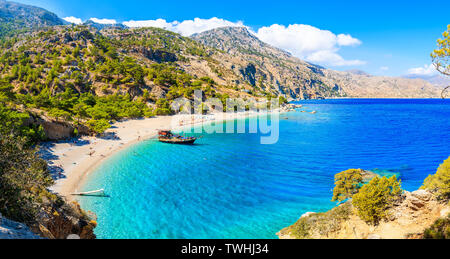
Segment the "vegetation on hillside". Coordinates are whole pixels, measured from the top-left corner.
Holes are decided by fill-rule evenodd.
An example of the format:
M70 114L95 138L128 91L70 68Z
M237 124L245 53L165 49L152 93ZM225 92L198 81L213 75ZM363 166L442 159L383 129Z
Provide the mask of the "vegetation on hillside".
M45 189L49 187L54 183L47 169L46 162L38 158L35 149L26 148L26 142L23 137L17 135L0 133L0 212L5 216L13 220L30 223L34 221L41 204L45 198L50 202L57 202L57 197L49 192Z
M295 238L300 239L305 239L312 238L312 233L318 233L322 236L327 236L331 233L339 231L341 228L341 223L348 219L352 212L352 207L350 203L345 203L337 207L336 207L329 211L324 213L316 213L300 218L295 224L288 228L288 232Z
M0 1L0 39L7 36L28 31L31 29L46 26L62 25L64 23L62 19L58 18L55 14L41 8L22 4L9 1Z
M431 175L426 178L423 185L420 189L425 189L435 193L438 198L442 200L446 200L450 199L450 157L442 163L439 167L434 175Z
M90 218L78 207L67 203L60 197L47 190L54 183L45 161L39 157L35 143L46 138L41 126L25 123L31 119L29 112L15 110L15 104L10 102L14 99L14 94L10 91L11 87L6 84L1 84L0 93L0 213L10 219L25 223L39 233L47 237L65 238L67 234L63 228L73 233L77 233L86 238L94 237L92 230L95 226L95 222L91 222ZM52 221L56 216L58 220Z
M450 239L450 216L449 214L446 218L442 218L437 220L433 225L426 229L424 232L423 238L426 239Z
M205 96L219 98L222 102L225 111L226 98L230 97L230 93L241 90L233 87L218 85L212 78L205 76L200 77L187 73L180 64L192 58L213 62L209 55L215 51L193 40L165 30L153 28L133 29L124 29L112 28L99 31L87 26L66 26L62 27L49 27L36 31L4 38L0 45L0 75L2 87L6 94L1 97L11 110L26 112L31 110L38 111L53 119L88 126L93 132L100 133L107 128L107 122L128 118L150 117L156 115L165 115L174 114L169 105L176 99L182 97L193 100L194 90L202 90ZM261 96L259 89L247 92ZM280 97L281 103L287 103L286 98ZM275 98L269 93L265 93L268 97Z
M46 115L55 119L86 125L94 132L100 133L107 129L107 121L129 118L150 117L156 115L166 115L174 113L170 108L170 102L179 97L192 99L194 90L203 90L207 96L222 97L214 90L216 86L214 81L207 77L197 79L184 71L175 63L166 61L166 56L175 56L175 59L182 58L181 54L207 56L203 47L199 44L173 33L158 29L122 30L109 37L92 32L90 28L83 26L73 26L61 28L50 28L34 33L9 38L2 43L0 58L0 67L2 102L14 111L19 106L22 111L36 109L44 111ZM144 53L148 59L143 61L132 55L139 45L148 46L153 54ZM148 82L167 90L165 98L157 97L149 91Z

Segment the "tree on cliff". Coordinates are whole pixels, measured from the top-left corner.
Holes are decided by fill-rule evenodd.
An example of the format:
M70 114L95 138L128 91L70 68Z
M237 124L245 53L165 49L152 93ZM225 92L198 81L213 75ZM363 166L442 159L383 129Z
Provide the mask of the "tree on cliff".
M443 74L449 76L450 76L450 25L448 25L447 29L448 30L443 33L443 38L437 40L438 45L438 49L434 50L432 54L431 55L433 63L438 71Z
M335 188L334 188L332 201L337 201L341 202L346 200L350 198L359 191L362 185L363 181L363 169L350 169L345 171L344 171L335 175Z
M359 192L353 196L352 204L357 208L357 213L360 218L368 223L375 224L388 217L387 210L402 193L401 182L397 180L396 175L389 178L385 177L381 178L377 176L361 188Z
M420 189L425 189L430 191L436 194L439 199L450 199L450 156L444 163L440 165L436 173L436 174L428 176L425 180L423 185Z

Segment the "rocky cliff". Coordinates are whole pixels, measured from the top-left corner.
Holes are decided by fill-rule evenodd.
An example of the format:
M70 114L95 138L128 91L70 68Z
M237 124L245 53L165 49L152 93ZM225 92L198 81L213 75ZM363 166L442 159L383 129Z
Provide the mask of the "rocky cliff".
M23 224L5 218L4 219L0 213L0 239L66 239L71 237L82 239L95 239L94 229L97 225L96 221L88 220L88 218L80 208L78 204L70 204L65 208L61 208L57 209L53 208L49 208L42 210L40 215L41 217L40 222L34 224L31 228Z
M5 218L0 214L0 239L66 239L72 237L78 239L95 239L94 229L97 224L95 220L90 220L96 216L92 215L88 216L80 207L77 203L69 203L58 208L50 206L41 210L38 221L29 227L25 224L16 222Z
M36 233L45 238L52 239L66 239L71 236L74 236L81 239L95 239L96 237L94 230L97 225L95 218L95 215L89 215L81 209L79 204L75 202L70 203L66 203L59 207L51 206L46 207L41 210L37 223L33 225L31 229Z
M322 239L393 239L422 238L424 231L434 223L438 219L447 217L450 213L450 207L447 201L438 201L430 192L423 190L412 192L405 192L399 200L388 210L389 218L381 222L377 225L369 225L357 216L355 210L350 201L326 213L307 213L295 224L282 230L277 234L280 239L294 239L299 238Z

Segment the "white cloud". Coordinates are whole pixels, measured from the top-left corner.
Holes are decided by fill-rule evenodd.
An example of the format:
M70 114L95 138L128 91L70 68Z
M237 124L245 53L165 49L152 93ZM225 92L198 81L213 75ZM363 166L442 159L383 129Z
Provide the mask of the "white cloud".
M174 22L170 23L163 19L159 19L155 20L148 20L134 21L134 20L123 22L124 25L130 27L130 28L149 27L154 27L166 29L171 30L173 30L173 26L178 22Z
M358 66L366 64L366 62L365 61L357 60L346 60L341 56L338 54L333 50L319 50L310 54L306 57L306 61L307 60L314 63L330 65L335 66Z
M357 46L362 44L362 42L358 39L352 37L351 35L347 34L341 34L337 35L337 41L338 45L343 46Z
M93 18L88 19L96 23L101 24L115 24L118 22L114 19L105 19Z
M214 17L210 19L204 19L196 18L193 20L186 20L180 23L176 24L176 31L183 35L188 36L197 33L199 33L213 29L223 27L242 27L244 26L242 22L232 22Z
M328 66L359 66L367 63L361 60L346 60L338 53L341 47L352 47L361 45L362 43L359 39L355 38L348 34L335 34L330 31L317 28L309 25L297 24L286 26L275 24L270 26L260 28L257 32L249 31L261 40L274 46L291 52L296 57L312 62ZM184 36L188 36L221 27L246 27L241 21L233 22L215 17L207 19L196 18L192 20L186 20L181 22L175 21L169 22L164 19L134 21L133 19L122 23L125 25L133 28L140 27L158 27L178 33Z
M198 33L221 27L242 27L245 25L241 22L233 22L222 19L215 17L208 19L195 18L194 20L187 20L180 22L177 21L169 22L163 19L152 20L134 21L134 20L123 22L124 25L134 28L139 27L156 27L166 29L178 33L182 34L184 36L189 36L193 34Z
M425 65L422 67L408 69L408 75L412 75L429 76L434 75L438 73L438 72L434 66L435 65L429 64L431 65Z
M341 34L337 35L327 30L323 30L309 25L297 24L290 25L286 27L282 25L275 24L268 27L261 27L256 33L257 37L263 41L279 48L284 49L290 52L296 57L320 64L335 66L356 66L365 64L366 62L359 60L346 60L338 54L340 47L345 46L356 46L362 44L361 41L347 34Z
M380 70L384 71L388 71L389 69L390 68L386 66L382 66L381 68L380 66Z
M70 23L77 24L78 24L78 25L83 23L81 19L79 18L73 17L75 16L69 16L71 17L66 17L62 19Z

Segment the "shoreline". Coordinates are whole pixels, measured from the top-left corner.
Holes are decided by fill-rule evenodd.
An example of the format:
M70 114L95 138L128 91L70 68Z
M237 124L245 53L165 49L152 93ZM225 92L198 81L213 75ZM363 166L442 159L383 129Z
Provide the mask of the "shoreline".
M159 129L169 129L173 131L181 131L200 126L206 126L212 123L223 123L227 121L277 113L281 115L284 111L275 110L267 112L241 112L230 114L224 113L220 113L205 115L183 115L163 116L152 118L129 120L114 123L111 128L106 131L104 137L96 137L86 136L62 141L46 142L41 144L39 154L47 163L55 183L50 190L61 195L69 201L77 200L71 194L76 192L84 183L87 178L98 166L104 162L114 154L142 141L145 141L156 137Z

